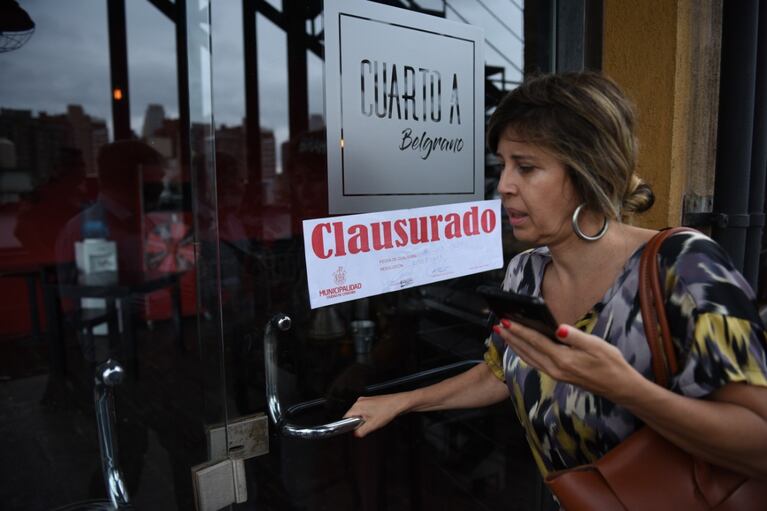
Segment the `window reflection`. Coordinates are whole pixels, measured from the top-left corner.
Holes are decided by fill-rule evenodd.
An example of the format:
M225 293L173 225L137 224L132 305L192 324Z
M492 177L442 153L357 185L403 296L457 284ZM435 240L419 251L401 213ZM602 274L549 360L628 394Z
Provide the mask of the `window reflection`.
M297 325L279 361L290 400L328 398L317 416L337 416L366 385L482 352L482 306L470 292L479 282L473 277L314 311L308 309L301 221L327 216L327 173L323 87L321 2L309 2L306 12L278 0L215 3L212 19L213 99L200 81L207 56L204 2L125 1L127 52L125 86L115 85L111 78L107 2L32 0L24 3L38 29L20 50L0 55L0 273L0 377L12 379L15 395L35 395L26 406L44 435L25 435L24 425L8 428L0 446L13 457L41 451L43 442L56 446L55 462L35 467L50 485L34 495L30 474L8 474L0 499L20 509L49 508L104 495L92 398L94 368L109 357L120 357L129 376L117 391L118 436L129 493L138 509L192 509L190 466L208 460L206 427L224 417L214 412L226 397L231 417L264 411L262 333L272 312L289 311ZM277 439L271 455L252 461L248 469L258 473L253 501L283 509L298 507L372 508L387 503L393 509L434 497L433 486L485 507L508 500L508 472L499 454L510 447L507 416L495 409L488 415L414 418L372 442L299 445ZM190 35L188 88L204 96L180 100L176 26L171 15L178 4L190 9ZM487 38L515 62L521 61L521 46L507 46L494 30L505 31L479 7L456 2L455 7L473 23L487 22ZM354 348L352 321L374 321L376 331L368 349ZM501 91L515 79L511 64L487 54L498 70L492 80ZM255 37L247 40L243 33L243 4L259 7ZM433 14L458 19L440 0L418 2ZM435 474L435 483L420 487L411 466ZM257 67L258 80L246 92L245 65ZM224 365L204 347L206 341L225 353ZM225 364L227 392L215 386ZM112 101L131 107L113 118ZM217 125L207 123L204 115L211 104ZM391 485L382 485L383 473L396 473ZM247 96L256 97L258 107L252 116ZM492 3L500 9L514 9L514 2ZM483 470L459 473L461 464Z
M122 2L48 1L21 2L37 27L34 35L22 48L0 54L0 283L0 380L4 382L1 407L14 406L18 421L1 420L2 449L10 459L29 460L33 471L1 470L0 502L13 509L48 509L88 500L108 501L100 451L101 426L97 427L93 372L107 359L116 359L128 375L116 389L115 447L120 446L120 466L132 503L139 509L192 509L191 466L205 460L204 424L224 419L215 413L216 399L201 399L202 390L215 394L217 379L207 381L206 348L196 341L197 288L194 274L198 262L194 240L190 175L183 165L185 151L205 155L211 127L199 122L185 131L178 101L179 87L176 45L176 11L187 2L124 2L125 17L119 16ZM127 52L110 54L109 26L127 32ZM199 109L200 97L186 97L187 110ZM132 111L123 113L113 106L131 103ZM126 83L111 80L118 67ZM116 135L115 124L129 128Z
M162 109L169 119L179 119L178 99L175 30L175 23L148 1L126 1L126 27L129 87L130 91L130 125L135 136L151 143L155 135L152 129L160 127L158 121L164 118L157 110ZM166 158L176 158L175 154L171 155L163 153ZM147 126L147 120L155 123ZM144 131L148 126L150 131Z
M154 227L149 216L144 214L147 208L156 209L160 201L162 188L151 185L162 181L166 173L166 162L162 155L147 144L136 140L124 140L102 146L98 159L98 194L94 203L68 220L59 231L55 243L56 250L54 260L59 264L76 261L79 272L96 273L102 271L117 271L123 275L142 273L147 267L144 255L144 233L153 232ZM93 253L83 252L86 245L94 245L97 240L114 241L112 248L99 248ZM105 250L114 250L115 262L107 264L98 261L106 258Z

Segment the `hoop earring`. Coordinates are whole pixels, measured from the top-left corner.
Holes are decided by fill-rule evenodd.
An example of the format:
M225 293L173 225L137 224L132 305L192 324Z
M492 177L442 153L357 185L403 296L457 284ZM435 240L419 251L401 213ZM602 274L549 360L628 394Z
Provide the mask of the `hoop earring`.
M582 240L590 242L596 241L602 238L607 232L609 223L607 217L605 217L603 225L597 234L590 236L584 233L581 229L578 222L580 213L585 205L585 203L581 203L575 210L572 216L572 226L575 233Z

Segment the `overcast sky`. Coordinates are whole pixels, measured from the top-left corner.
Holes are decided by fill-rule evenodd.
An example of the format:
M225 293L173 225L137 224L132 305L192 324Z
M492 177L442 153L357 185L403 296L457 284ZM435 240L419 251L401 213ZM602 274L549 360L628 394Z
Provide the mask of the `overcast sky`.
M68 104L81 104L90 115L105 119L111 127L110 89L106 0L19 0L20 4L36 22L36 32L25 46L18 50L0 54L0 107L31 109L35 112L62 113ZM126 5L131 113L133 130L140 134L147 105L154 102L163 105L168 117L178 117L175 59L174 25L146 0L127 0ZM213 108L216 124L240 124L244 115L244 89L241 2L234 0L216 0L212 5L213 77ZM519 79L519 73L509 64L508 59L521 67L523 46L509 31L522 35L522 14L519 7L524 0L448 0L447 17L460 22L459 15L470 23L484 28L487 41L503 53L503 57L489 46L485 48L486 63L506 67L508 79ZM287 78L286 39L283 32L259 15L257 20L261 125L275 131L278 144L287 138ZM308 66L310 113L323 112L322 61L310 54ZM420 0L419 5L441 9L442 0ZM279 0L269 0L272 5L279 6Z

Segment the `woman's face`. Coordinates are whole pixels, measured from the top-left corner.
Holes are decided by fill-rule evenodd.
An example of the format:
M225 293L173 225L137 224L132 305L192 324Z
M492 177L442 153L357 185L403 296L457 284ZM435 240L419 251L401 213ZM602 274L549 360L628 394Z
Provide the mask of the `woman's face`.
M504 165L498 186L498 190L517 239L536 245L551 245L565 240L574 235L570 221L572 213L580 202L579 198L565 165L550 153L539 146L528 143L517 136L511 128L507 128L499 140L497 152Z

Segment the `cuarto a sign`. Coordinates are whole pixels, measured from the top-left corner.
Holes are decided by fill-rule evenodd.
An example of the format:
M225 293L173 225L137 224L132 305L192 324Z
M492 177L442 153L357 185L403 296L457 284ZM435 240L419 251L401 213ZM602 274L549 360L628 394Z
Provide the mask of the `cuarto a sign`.
M354 0L326 0L324 13L325 39L327 141L329 209L331 213L354 213L397 209L484 199L484 155L483 34L480 28L377 3Z

